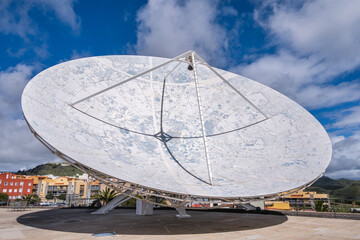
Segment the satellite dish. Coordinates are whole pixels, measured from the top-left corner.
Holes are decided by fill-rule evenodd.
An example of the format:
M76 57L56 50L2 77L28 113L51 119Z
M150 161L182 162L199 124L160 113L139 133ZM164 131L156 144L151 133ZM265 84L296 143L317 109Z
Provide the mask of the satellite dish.
M332 150L330 140L325 130L313 116L298 104L274 90L252 80L224 70L213 68L194 52L190 51L172 59L143 56L107 56L83 58L62 63L47 69L35 76L27 85L22 96L23 113L32 133L54 153L86 172L112 186L119 182L126 183L122 186L164 197L175 196L179 199L209 198L234 199L241 201L245 199L271 197L283 192L301 188L310 184L323 174L331 159Z

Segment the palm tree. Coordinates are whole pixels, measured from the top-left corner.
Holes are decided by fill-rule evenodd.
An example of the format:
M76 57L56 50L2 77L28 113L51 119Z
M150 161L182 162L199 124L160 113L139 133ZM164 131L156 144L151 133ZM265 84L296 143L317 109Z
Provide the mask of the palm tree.
M94 197L102 202L102 205L104 205L106 204L116 197L117 197L117 193L115 192L116 191L111 189L107 187L106 186L105 190L99 191L101 192Z
M39 199L38 195L34 194L27 194L29 195L22 196L22 200L25 201L29 202L28 203L28 204L32 204L40 202L40 197Z

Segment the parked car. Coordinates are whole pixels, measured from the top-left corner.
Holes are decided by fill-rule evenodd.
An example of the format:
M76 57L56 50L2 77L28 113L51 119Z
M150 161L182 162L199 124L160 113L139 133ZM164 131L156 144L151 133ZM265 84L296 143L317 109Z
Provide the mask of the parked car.
M40 202L40 206L49 206L52 205L48 202Z

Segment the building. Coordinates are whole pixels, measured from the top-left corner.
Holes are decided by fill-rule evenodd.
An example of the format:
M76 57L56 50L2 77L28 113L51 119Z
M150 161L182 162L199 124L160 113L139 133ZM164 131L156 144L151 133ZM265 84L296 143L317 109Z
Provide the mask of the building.
M321 194L314 192L301 191L303 190L290 194L283 197L281 198L285 201L288 201L291 207L298 208L296 207L313 208L314 202L318 200L322 200L325 204L330 204L329 198L329 194Z
M288 201L265 201L265 209L268 210L289 210L291 209L290 205Z
M4 172L6 173L0 173L0 191L1 193L5 193L9 196L9 200L12 201L16 199L20 199L23 196L31 194L33 191L33 180L20 175L16 175L12 173Z
M33 187L32 192L38 195L42 201L47 201L46 196L51 193L54 197L55 202L61 194L67 194L67 199L71 198L72 199L89 199L100 191L100 185L99 181L95 181L87 176L81 178L61 176L57 177L50 175L46 176L23 176L33 180Z

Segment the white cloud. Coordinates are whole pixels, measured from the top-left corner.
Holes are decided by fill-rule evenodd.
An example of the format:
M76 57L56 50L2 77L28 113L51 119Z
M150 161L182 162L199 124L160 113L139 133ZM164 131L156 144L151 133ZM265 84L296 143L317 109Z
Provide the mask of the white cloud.
M224 6L222 9L222 15L229 16L238 16L238 11L234 8L230 6Z
M268 2L263 8L257 11L255 15L260 24L268 31L278 49L275 54L262 56L248 65L242 65L232 68L232 71L238 72L272 87L298 101L309 108L318 108L331 106L360 99L358 92L360 83L357 79L350 83L344 83L334 87L332 81L335 77L353 70L360 66L360 46L358 40L360 36L360 10L360 2L348 1L327 1L315 0L308 1L300 8L272 1ZM262 11L270 7L273 12L267 19L261 19Z
M336 179L344 178L349 179L360 180L359 175L360 177L360 169L351 169L349 170L341 170L329 173L325 173L324 175L331 178Z
M29 0L25 1L5 0L0 2L0 33L8 35L15 35L21 37L24 41L24 45L18 49L8 48L7 52L10 56L17 57L23 56L26 52L31 51L35 53L39 58L43 59L49 56L46 43L47 33L42 32L41 26L35 22L30 13L34 9L39 10L50 20L54 17L50 16L47 16L52 14L63 23L72 29L73 33L78 34L80 31L81 20L75 13L73 8L74 0L64 0L60 1L54 0Z
M279 42L286 44L302 55L307 54L312 54L323 60L338 72L348 71L360 64L360 47L358 39L360 39L360 30L359 26L360 22L360 1L347 0L339 1L330 1L317 0L313 1L307 1L302 8L298 9L287 5L273 5L274 14L270 18L268 24L269 29L276 37Z
M56 158L50 154L50 153L31 133L21 115L21 99L22 91L33 74L34 68L33 66L19 64L14 67L12 67L0 72L0 163L1 161L0 171L9 170L14 171L24 167L36 166L38 164L47 162Z
M150 0L146 6L139 11L137 17L138 25L136 50L139 54L160 56L167 57L174 57L189 50L194 50L209 61L213 61L220 65L224 64L225 60L223 52L227 47L227 34L226 30L216 23L215 19L218 13L216 7L216 3L207 1L197 0L191 0L180 3L176 1L156 0Z
M59 20L68 25L72 28L72 30L76 32L80 30L81 21L74 11L73 7L74 3L74 0L64 0L60 1L56 0L37 0L34 2L42 2L42 4L51 11L54 11Z
M1 163L0 167L0 171L16 171L23 167L27 168L36 166L36 165L48 162L55 162L56 157L49 152L31 133L26 124L25 121L20 119L16 120L10 120L0 119L0 159Z
M299 99L299 103L306 107L311 108L309 109L316 108L327 107L332 106L343 103L355 101L360 99L360 82L344 82L337 85L327 85L323 86L319 85L309 85L300 90L296 95L296 98ZM358 119L358 123L360 123L359 118Z
M22 64L19 64L14 67L11 67L5 70L0 72L0 119L5 118L10 118L20 114L21 110L20 101L22 92L25 86L29 80L33 73L34 67Z
M65 0L61 1L53 0L38 0L20 1L6 0L4 1L0 1L0 32L7 34L12 34L17 35L25 39L30 35L35 35L40 33L38 27L33 20L29 17L29 11L34 8L38 8L42 10L45 14L47 11L54 12L58 19L65 24L70 26L74 32L80 30L80 20L78 16L74 13L73 6L74 0Z
M360 179L360 150L359 152L360 146L360 133L358 133L346 138L342 136L338 136L335 142L333 142L333 157L329 167L326 172L326 176L337 178L342 177L351 178L355 178Z
M73 51L72 49L71 60L72 60L80 58L89 57L93 55L88 51L82 51L78 52L78 51L74 49Z
M343 112L343 116L336 121L337 122L332 125L332 127L342 128L344 127L348 127L357 126L359 129L360 127L360 108L358 105L357 107L353 107L349 109L347 109ZM357 93L358 95L360 92L359 90ZM360 148L359 149L360 151Z
M335 136L330 136L330 139L332 143L333 146L334 144L344 140L345 138L345 137L341 135L342 136L338 136L334 135Z
M16 7L16 10L10 11L11 5L15 5L16 3L12 1L8 0L9 1L0 1L0 32L7 34L14 34L24 38L28 35L33 35L37 32L36 27L30 18L28 14L30 7L28 4L24 4L24 5L20 7Z

